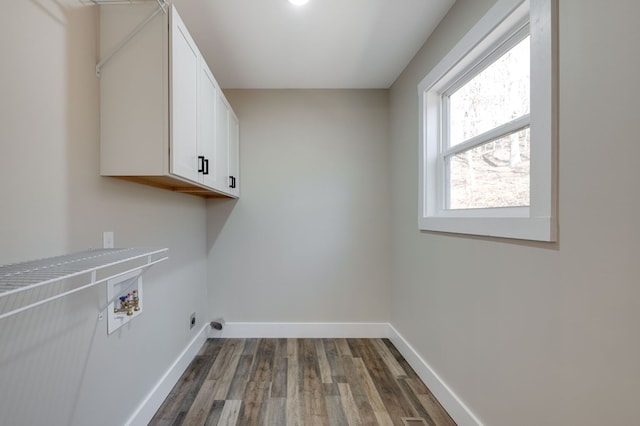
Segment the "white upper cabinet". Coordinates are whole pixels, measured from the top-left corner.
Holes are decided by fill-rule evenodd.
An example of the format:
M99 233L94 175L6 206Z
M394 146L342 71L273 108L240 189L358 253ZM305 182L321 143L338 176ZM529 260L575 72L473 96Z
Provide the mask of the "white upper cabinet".
M197 159L198 155L198 109L200 54L195 44L179 16L174 10L171 14L170 73L170 91L171 123L170 130L171 134L170 141L171 150L170 163L170 173L195 181L201 181Z
M216 146L215 179L215 189L235 197L239 197L239 166L238 162L239 150L239 130L238 119L221 92L217 92L215 104L215 134Z
M237 188L230 188L229 152L237 156L237 147L229 150L229 115L235 116L185 25L173 5L169 7L166 14L160 12L132 37L134 30L152 14L157 5L152 2L141 4L119 5L104 5L100 7L100 55L109 58L100 69L101 111L101 175L121 178L176 191L211 197L238 197Z
M198 148L198 169L201 171L204 185L215 189L220 187L215 171L215 162L217 157L216 136L216 99L218 95L219 89L212 74L204 60L200 60L199 78L200 88L199 93L198 116Z
M229 193L234 196L239 197L240 194L239 189L239 141L239 121L232 109L229 109L228 116L228 131L229 135L228 140L228 168L229 180L228 184L229 188Z
M216 149L217 147L216 158L215 171L217 188L224 191L228 191L228 134L228 109L221 93L217 93L216 100L216 125Z

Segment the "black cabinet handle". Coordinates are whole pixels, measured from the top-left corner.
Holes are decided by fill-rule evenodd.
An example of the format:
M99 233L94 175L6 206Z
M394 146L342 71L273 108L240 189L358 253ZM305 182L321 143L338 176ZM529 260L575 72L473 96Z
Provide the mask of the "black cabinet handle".
M229 187L232 188L236 188L236 178L233 176L229 176L230 182Z
M204 175L208 175L209 173L209 159L204 159L203 163L203 173Z
M198 173L204 172L204 165L205 157L203 156L198 156Z

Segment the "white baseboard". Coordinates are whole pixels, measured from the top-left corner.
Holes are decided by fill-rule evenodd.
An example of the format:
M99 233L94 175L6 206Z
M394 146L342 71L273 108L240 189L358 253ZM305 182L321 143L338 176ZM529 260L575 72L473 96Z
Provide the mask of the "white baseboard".
M125 423L126 426L142 426L147 425L164 401L185 370L198 353L208 337L209 324L207 322L191 341L168 369Z
M458 425L463 426L482 426L481 422L464 403L438 375L393 326L389 325L390 333L389 338L393 344L426 385L436 398Z
M359 338L385 338L389 336L389 323L260 323L238 322L227 322L221 331L211 330L210 337L241 338Z

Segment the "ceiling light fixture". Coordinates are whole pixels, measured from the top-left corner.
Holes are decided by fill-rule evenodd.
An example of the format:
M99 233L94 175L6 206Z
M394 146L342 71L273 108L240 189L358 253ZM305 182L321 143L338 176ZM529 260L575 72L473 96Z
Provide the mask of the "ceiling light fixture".
M287 0L292 4L298 6L300 6L305 4L310 0Z

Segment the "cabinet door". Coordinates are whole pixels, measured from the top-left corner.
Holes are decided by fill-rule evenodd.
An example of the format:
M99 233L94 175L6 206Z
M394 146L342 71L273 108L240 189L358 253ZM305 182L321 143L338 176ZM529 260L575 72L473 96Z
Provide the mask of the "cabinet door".
M198 113L198 159L199 165L202 164L202 183L207 186L214 188L218 185L217 179L216 148L216 106L217 86L215 80L204 59L200 59L200 79Z
M171 17L170 80L171 84L170 91L170 136L171 156L170 173L195 181L199 178L197 155L197 117L199 52L178 14L173 10Z
M239 170L239 122L233 111L228 111L228 133L229 131L228 157L229 193L235 196L239 196L239 187L240 183Z
M229 192L228 181L228 139L229 135L228 130L228 109L222 93L219 89L216 93L216 103L215 107L216 113L216 119L215 123L216 129L216 165L215 169L216 179L216 184L215 188L228 193Z

